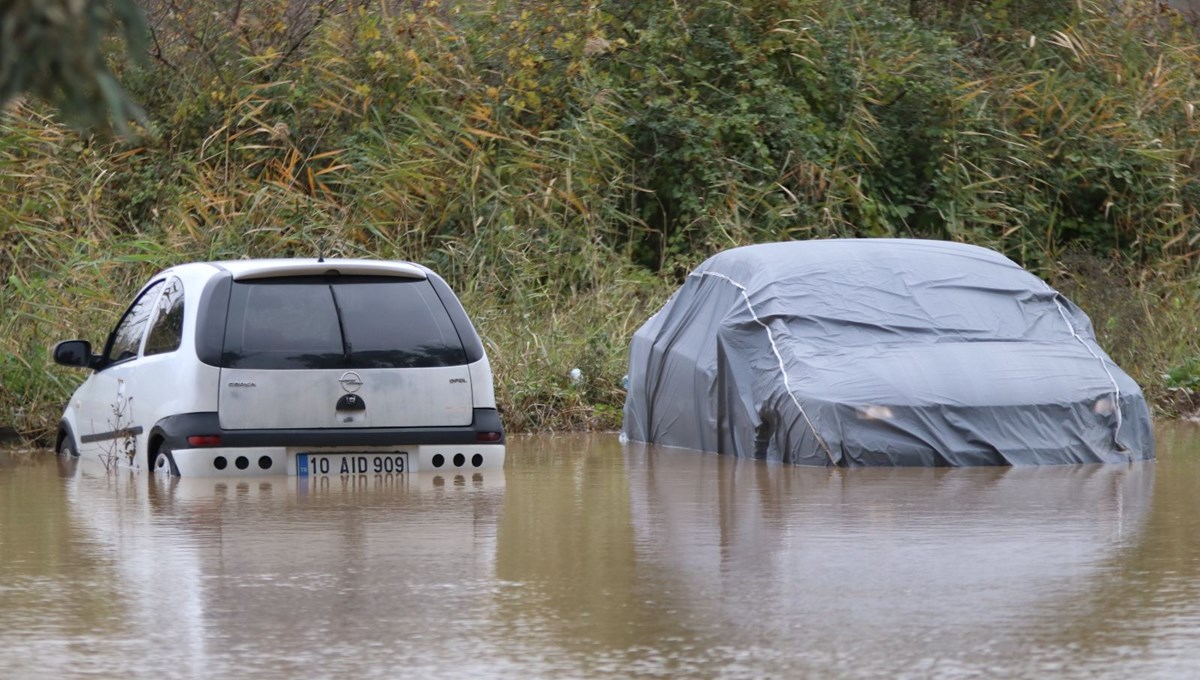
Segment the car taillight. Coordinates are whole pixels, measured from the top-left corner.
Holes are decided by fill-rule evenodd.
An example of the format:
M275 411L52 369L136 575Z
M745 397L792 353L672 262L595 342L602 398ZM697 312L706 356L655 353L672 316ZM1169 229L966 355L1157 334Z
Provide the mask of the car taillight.
M503 433L497 432L477 432L477 441L482 442L495 442L500 441Z
M187 437L188 444L195 447L213 447L221 445L221 437L218 435L192 435Z

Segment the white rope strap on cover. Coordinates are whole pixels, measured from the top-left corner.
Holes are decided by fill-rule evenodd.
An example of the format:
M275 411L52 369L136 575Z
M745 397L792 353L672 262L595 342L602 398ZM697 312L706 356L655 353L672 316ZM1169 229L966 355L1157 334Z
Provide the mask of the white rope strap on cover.
M1120 401L1120 388L1115 378L1109 369L1107 364L1079 334L1069 318L1058 297L1056 292L1054 301L1060 315L1066 324L1071 334L1088 352L1093 358L1099 361L1113 388L1114 408L1116 416L1113 434L1113 441L1119 451L1123 448L1118 437L1122 422L1122 415Z
M815 427L791 389L790 384L783 360L770 328L758 317L749 299L744 286L722 274L707 271L689 274L689 278L695 276L701 277L710 276L726 281L738 289L754 321L765 330L774 355L777 360L780 372L786 391L810 429L817 442L827 455L832 463L837 464L830 448L817 431Z

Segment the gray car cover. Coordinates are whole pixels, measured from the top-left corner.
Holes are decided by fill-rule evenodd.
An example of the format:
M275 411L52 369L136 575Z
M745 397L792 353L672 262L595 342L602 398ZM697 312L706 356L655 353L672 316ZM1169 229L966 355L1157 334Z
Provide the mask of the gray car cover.
M1152 423L1140 387L1099 348L1088 316L1054 289L1004 256L985 248L950 242L900 239L844 239L752 245L723 252L701 264L667 303L632 338L623 431L630 440L800 464L831 466L965 466L1127 462L1154 458Z

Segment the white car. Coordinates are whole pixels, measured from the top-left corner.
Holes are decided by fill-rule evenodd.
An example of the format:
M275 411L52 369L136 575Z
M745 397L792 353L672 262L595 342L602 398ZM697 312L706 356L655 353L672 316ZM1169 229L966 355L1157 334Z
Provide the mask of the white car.
M97 459L107 468L126 467L186 476L389 474L429 471L451 472L503 467L506 437L495 403L492 373L483 345L455 294L435 272L414 263L314 258L193 263L172 267L154 276L139 292L97 355L83 339L60 342L54 349L55 363L94 371L71 397L58 429L57 452Z

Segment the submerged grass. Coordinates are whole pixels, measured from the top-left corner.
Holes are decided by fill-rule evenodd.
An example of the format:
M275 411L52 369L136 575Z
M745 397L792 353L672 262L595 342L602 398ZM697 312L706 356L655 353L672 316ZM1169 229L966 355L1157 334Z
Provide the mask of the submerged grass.
M12 107L0 124L0 422L44 442L80 374L48 365L48 346L68 336L102 340L136 287L156 269L184 261L252 257L335 255L417 260L444 274L462 297L488 346L505 420L513 431L618 427L628 339L694 265L720 249L752 242L838 236L915 236L972 242L997 248L1062 287L1093 316L1101 341L1144 387L1162 414L1191 409L1184 368L1197 353L1200 180L1195 162L1200 142L1200 41L1194 27L1150 0L1110 4L985 0L964 3L791 0L641 4L606 2L341 3L330 0L215 2L149 3L154 60L120 74L155 123L139 140L105 143L68 133L32 102Z

